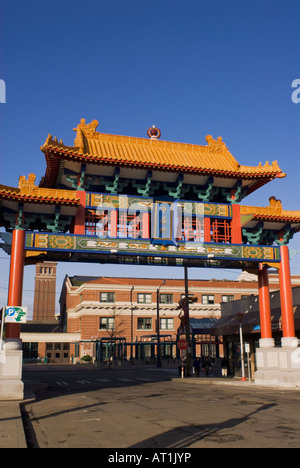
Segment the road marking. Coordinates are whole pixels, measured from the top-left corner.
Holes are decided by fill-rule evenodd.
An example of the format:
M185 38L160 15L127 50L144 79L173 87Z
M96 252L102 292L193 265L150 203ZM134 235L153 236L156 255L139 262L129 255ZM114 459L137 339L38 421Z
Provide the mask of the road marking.
M144 377L140 377L140 378L133 379L125 378L120 378L116 379L119 381L126 382L133 382L137 380L138 381L152 382L155 380L153 379ZM56 384L62 387L63 386L69 386L69 383L65 381L56 381ZM113 382L112 381L111 379L102 378L103 379L99 378L96 380L103 383ZM87 384L91 384L91 382L87 380L79 380L75 382L82 384L83 385Z
M101 419L99 418L91 418L87 419L78 419L75 421L79 422L92 421L101 421Z

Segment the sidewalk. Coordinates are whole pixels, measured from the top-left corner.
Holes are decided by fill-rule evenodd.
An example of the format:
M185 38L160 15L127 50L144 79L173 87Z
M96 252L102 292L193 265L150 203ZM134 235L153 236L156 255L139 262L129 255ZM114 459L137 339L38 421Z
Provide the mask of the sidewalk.
M27 448L22 419L21 415L21 411L19 402L0 402L0 448Z
M24 401L0 401L0 449L7 448L27 448L27 444L24 429L21 410L21 405L36 398L30 386L30 382L28 386L24 381L25 393Z
M25 434L22 416L22 411L21 406L36 399L34 392L39 385L36 381L24 380L24 400L18 401L0 401L0 449L7 448L27 448L27 444Z
M203 376L199 377L192 377L186 377L182 378L178 377L171 380L174 381L180 381L184 383L194 384L199 385L213 385L228 386L251 387L255 387L255 382L247 380L242 382L241 378L236 378L208 377Z

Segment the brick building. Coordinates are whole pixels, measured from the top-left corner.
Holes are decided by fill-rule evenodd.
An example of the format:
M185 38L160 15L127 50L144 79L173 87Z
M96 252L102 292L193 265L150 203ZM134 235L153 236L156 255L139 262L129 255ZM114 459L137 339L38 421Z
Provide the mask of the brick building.
M80 356L87 354L103 359L107 358L112 346L115 357L124 353L128 357L150 358L156 356L157 324L157 297L159 305L160 336L163 355L178 356L176 342L181 323L179 316L178 303L185 293L184 281L177 279L121 278L66 276L63 286L60 300L62 325L69 333L80 334L80 340L73 355ZM217 355L219 350L217 346L221 337L212 337L202 329L206 322L211 323L221 317L221 303L242 299L258 293L257 276L244 273L235 281L223 280L189 280L189 295L198 301L190 304L191 332L193 336L193 353ZM270 290L274 291L279 288L278 274L270 274ZM300 284L300 277L293 277L294 284Z
M22 325L21 333L25 359L45 359L49 362L74 362L85 354L101 360L108 359L110 354L116 357L150 358L156 356L157 324L157 294L159 299L160 337L163 356L178 356L179 352L176 346L177 333L181 331L178 304L185 292L184 280L178 279L120 278L76 276L66 276L63 283L60 298L60 317L55 317L53 312L52 320L49 319L47 306L43 315L43 305L34 316L34 320ZM257 296L258 288L257 277L244 272L235 280L189 280L189 295L198 300L190 305L190 326L193 338L193 354L198 355L223 353L223 348L216 345L222 341L222 335L216 338L205 332L205 327L221 317L221 307L224 303ZM36 269L36 286L35 297L47 290L48 304L55 303L55 288L47 286L41 287L40 280L52 282L56 271L47 263L40 263ZM278 274L269 274L270 291L276 291L279 287ZM300 285L300 276L292 276L292 286Z

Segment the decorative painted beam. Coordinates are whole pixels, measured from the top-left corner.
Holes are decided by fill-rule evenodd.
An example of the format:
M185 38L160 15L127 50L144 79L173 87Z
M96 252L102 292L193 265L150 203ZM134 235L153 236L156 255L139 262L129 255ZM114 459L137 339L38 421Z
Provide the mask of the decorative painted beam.
M235 261L280 262L279 246L248 245L236 244L223 244L196 242L178 242L177 246L172 243L166 242L154 243L150 240L144 239L132 239L100 238L96 237L65 234L31 233L27 232L26 237L25 250L56 251L82 254L86 253L105 254L109 254L109 258L113 254L134 256L184 258L189 259L205 259L214 260L223 259Z

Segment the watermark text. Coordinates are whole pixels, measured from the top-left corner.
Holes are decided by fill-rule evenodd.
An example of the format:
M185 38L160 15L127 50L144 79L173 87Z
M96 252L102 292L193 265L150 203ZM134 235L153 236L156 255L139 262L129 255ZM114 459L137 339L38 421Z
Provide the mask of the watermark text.
M4 80L0 79L0 103L6 103L6 84Z
M294 80L293 81L291 87L296 89L292 92L291 98L293 103L297 104L300 103L300 79L296 79Z

